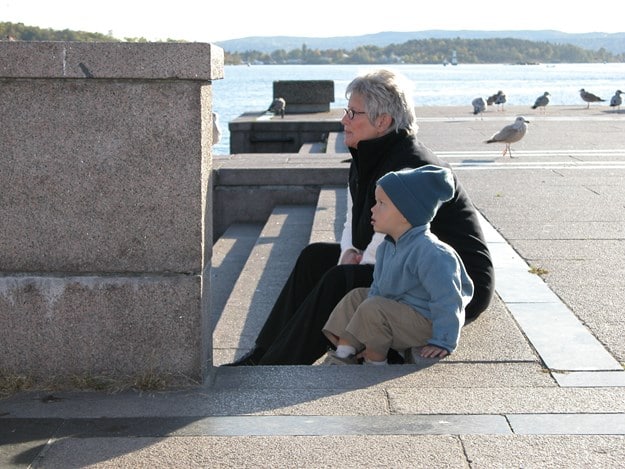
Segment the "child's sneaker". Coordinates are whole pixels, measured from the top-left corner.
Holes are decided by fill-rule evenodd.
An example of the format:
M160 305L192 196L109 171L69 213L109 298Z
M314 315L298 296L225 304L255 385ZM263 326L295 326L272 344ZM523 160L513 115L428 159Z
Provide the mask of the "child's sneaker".
M326 356L321 365L357 365L361 363L359 361L354 354L347 357L343 358L337 356L335 351L329 350L326 354Z

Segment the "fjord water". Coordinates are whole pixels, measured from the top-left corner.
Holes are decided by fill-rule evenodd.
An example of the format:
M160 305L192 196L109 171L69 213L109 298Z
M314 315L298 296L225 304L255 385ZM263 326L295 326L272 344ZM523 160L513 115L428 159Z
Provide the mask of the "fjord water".
M607 101L596 105L607 105L617 89L625 90L625 64L621 63L593 64L548 64L526 65L493 64L425 65L256 65L226 66L223 80L213 81L213 110L219 115L219 126L222 133L221 141L212 149L215 155L229 155L229 141L228 122L247 112L261 112L267 109L273 97L273 82L279 80L334 80L335 101L329 105L333 108L346 107L345 88L354 77L364 72L380 68L389 68L401 73L413 82L414 106L467 106L467 112L471 113L471 101L478 96L486 98L501 89L506 94L509 105L530 107L538 96L547 90L551 95L551 105L585 105L579 96L579 89L584 88Z

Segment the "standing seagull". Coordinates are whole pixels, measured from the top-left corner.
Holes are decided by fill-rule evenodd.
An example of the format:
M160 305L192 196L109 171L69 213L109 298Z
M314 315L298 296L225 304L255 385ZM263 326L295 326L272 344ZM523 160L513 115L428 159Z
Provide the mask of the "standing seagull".
M506 102L506 95L502 92L504 91L499 90L497 93L487 98L487 105L491 105L494 104L501 108L501 110L503 110L503 106Z
M481 97L477 97L479 98L475 98L472 102L473 110L473 114L476 115L480 114L484 112L486 108L486 104L485 100Z
M548 92L544 92L542 96L540 96L536 99L534 104L532 107L532 109L542 108L543 112L549 103L549 99L550 93Z
M620 107L622 103L622 99L620 95L624 93L620 90L616 90L615 94L611 99L610 103L610 107L616 107L618 113L619 111L620 113Z
M495 94L492 95L487 98L487 105L493 105L498 97L499 96L504 93L500 90Z
M588 92L583 88L581 89L580 90L580 95L583 101L584 101L588 103L587 108L588 109L590 105L590 103L595 102L601 102L605 101L605 100L597 96L592 93Z
M498 91L495 101L495 105L497 105L503 112L504 106L504 105L507 101L506 96L502 91Z
M514 123L506 126L487 140L484 143L491 143L502 142L506 144L506 146L502 155L505 156L507 152L512 159L511 147L511 143L515 143L523 138L527 131L527 125L529 122L524 117L520 116L516 118Z

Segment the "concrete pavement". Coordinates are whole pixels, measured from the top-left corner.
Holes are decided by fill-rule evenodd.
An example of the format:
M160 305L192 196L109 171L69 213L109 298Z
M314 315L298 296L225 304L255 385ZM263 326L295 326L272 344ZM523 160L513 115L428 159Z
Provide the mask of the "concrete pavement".
M332 467L365 466L394 467L621 467L625 456L625 316L625 194L625 113L617 113L605 106L593 106L587 111L583 105L548 108L546 114L526 108L490 109L482 118L473 116L468 108L418 108L421 139L452 164L480 212L497 271L497 295L488 311L464 329L458 351L436 365L422 370L411 364L384 368L303 366L297 367L217 368L213 381L188 389L155 393L25 392L0 401L0 467ZM502 149L482 142L521 113L531 122L527 137L512 146L514 158L501 158ZM215 363L229 361L229 346L217 323L215 341ZM246 335L236 347L248 347L263 318L245 324ZM243 326L223 316L233 335ZM262 246L285 242L266 236Z

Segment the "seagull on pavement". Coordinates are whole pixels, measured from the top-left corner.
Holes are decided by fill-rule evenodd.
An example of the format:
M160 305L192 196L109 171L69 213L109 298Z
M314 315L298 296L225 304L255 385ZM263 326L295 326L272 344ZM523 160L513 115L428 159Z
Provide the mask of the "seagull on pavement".
M514 123L504 127L498 132L484 142L487 143L491 143L502 142L506 145L502 156L505 156L507 152L512 159L511 144L521 140L527 132L527 125L529 122L522 116L520 116L515 119Z
M495 105L497 105L503 112L504 105L506 102L507 101L506 96L502 91L499 91L495 100Z
M535 109L540 108L544 111L546 107L549 103L549 99L550 93L546 91L540 96L536 99L534 104L531 109Z
M620 95L624 93L620 90L616 90L615 94L611 99L610 103L610 107L616 107L617 110L620 110L620 107L622 103L622 99Z
M477 97L479 98L475 98L472 102L473 110L473 114L476 115L480 114L484 112L486 108L486 104L485 100L481 97Z
M492 95L487 98L487 105L493 105L495 102L498 96L503 93L501 90L494 94Z
M506 102L506 95L502 92L504 91L499 90L497 93L487 98L487 105L491 105L494 104L498 106L501 110L503 110L503 106Z
M588 92L583 88L579 90L582 100L588 103L587 108L588 109L590 105L590 103L595 102L601 102L605 101L605 100L597 96L592 93Z

